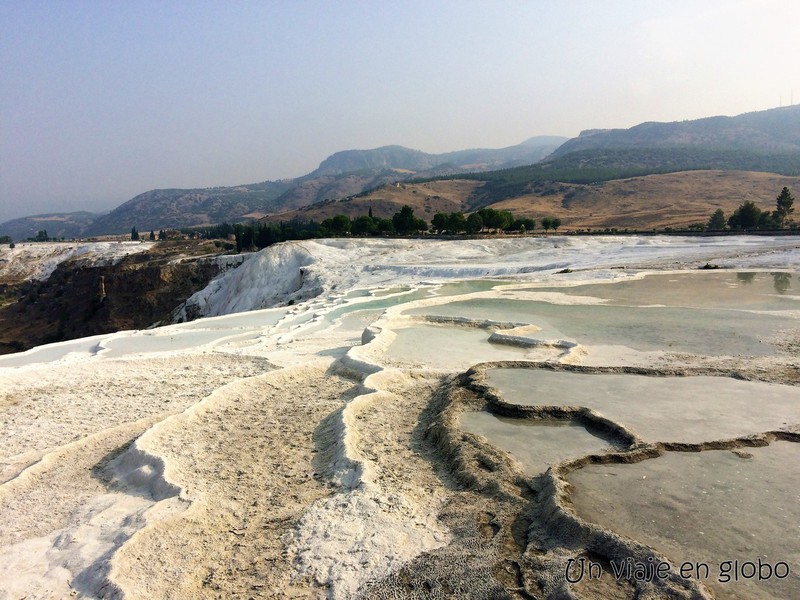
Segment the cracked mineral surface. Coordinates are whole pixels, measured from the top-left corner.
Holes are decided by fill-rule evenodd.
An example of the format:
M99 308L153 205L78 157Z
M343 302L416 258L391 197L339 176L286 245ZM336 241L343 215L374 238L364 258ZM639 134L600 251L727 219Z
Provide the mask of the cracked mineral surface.
M75 340L0 358L0 598L682 598L794 598L800 590L800 469L800 248L792 238L545 237L471 240L322 240L281 244L247 257L175 311L176 319L199 316L191 322ZM697 269L708 262L722 267L712 272Z

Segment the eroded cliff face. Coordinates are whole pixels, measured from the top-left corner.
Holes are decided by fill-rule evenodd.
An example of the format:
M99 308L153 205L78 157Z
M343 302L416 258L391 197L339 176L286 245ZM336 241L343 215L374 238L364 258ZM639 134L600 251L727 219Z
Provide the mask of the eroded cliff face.
M115 264L96 265L84 259L67 260L59 264L46 280L6 284L0 288L0 353L23 351L38 345L128 329L142 329L167 319L175 308L224 270L239 266L241 257L221 256L214 244L197 242L164 242L142 252L123 257Z

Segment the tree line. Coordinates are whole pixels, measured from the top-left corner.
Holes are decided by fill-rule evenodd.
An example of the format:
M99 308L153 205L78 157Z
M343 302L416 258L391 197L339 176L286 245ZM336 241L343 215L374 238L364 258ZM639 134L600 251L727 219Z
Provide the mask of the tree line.
M790 224L789 219L794 210L794 198L788 187L784 187L776 199L776 207L774 211L762 210L757 207L753 201L748 200L741 204L730 216L726 217L723 209L717 209L710 218L706 228L710 231L721 231L727 229L735 231L770 230L781 229Z
M168 239L168 232L162 229L156 234L154 230L150 231L148 238L151 241L155 241L157 238L160 242ZM135 226L132 227L130 237L132 241L139 241L141 238L140 234Z
M227 239L233 236L236 252L259 249L284 241L329 237L391 235L414 235L429 232L452 235L465 233L496 232L532 232L537 222L529 218L517 218L509 211L484 208L465 216L463 212L436 213L430 225L423 219L416 216L412 207L405 205L390 218L374 217L370 208L368 214L351 218L341 213L321 221L310 220L304 221L298 219L270 223L226 224L182 230L186 234L208 239ZM541 226L545 231L556 230L562 225L560 218L546 217L541 220Z

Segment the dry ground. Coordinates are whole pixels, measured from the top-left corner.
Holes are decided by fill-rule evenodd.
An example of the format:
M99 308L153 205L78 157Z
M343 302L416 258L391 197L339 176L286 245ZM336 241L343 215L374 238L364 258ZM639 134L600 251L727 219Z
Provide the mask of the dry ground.
M729 216L744 200L752 200L762 209L774 210L776 199L784 185L797 194L800 189L800 177L790 177L767 173L732 171L690 171L610 181L592 185L557 183L542 185L538 192L490 204L492 208L509 210L516 215L539 219L548 216L562 218L562 229L602 229L609 228L646 230L665 227L682 228L695 223L706 223L713 212L720 207ZM405 203L415 209L415 214L429 222L437 212L472 211L476 205L471 196L483 183L473 181L455 180L383 187L364 196L310 207L264 218L269 221L289 220L293 218L322 220L340 213L353 217L367 214L371 206L375 217L390 217Z

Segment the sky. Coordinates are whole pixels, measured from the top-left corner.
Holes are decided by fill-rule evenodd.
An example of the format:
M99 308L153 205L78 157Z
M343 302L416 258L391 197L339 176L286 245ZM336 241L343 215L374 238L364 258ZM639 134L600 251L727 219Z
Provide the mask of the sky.
M583 129L629 127L645 121L673 121L762 110L800 102L800 34L800 3L795 0L492 0L230 1L179 0L0 0L0 221L45 212L108 211L147 189L245 184L304 175L335 151L397 144L433 153L477 147L497 148L513 145L535 135L576 136Z

